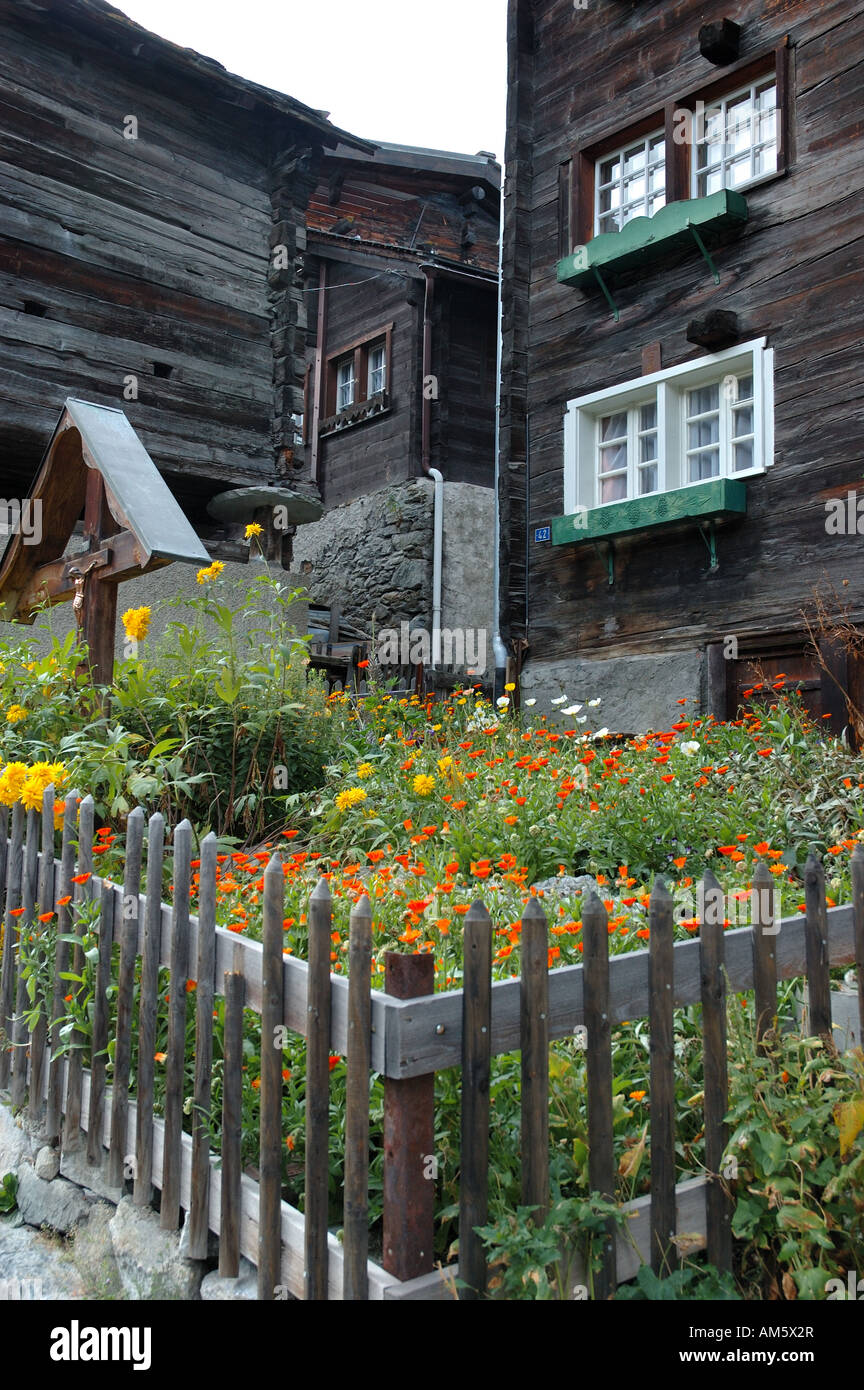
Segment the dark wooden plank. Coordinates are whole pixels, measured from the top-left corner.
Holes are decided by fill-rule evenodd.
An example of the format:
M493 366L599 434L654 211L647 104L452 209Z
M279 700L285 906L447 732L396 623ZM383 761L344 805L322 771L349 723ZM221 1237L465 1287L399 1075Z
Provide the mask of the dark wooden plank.
M485 905L477 900L464 918L464 978L462 1046L459 1235L460 1278L466 1283L459 1293L460 1300L475 1300L485 1295L487 1274L485 1248L475 1229L486 1224L488 1213L488 1186L491 1036L491 962L492 922Z
M369 1208L368 1203L370 1115L369 1111L371 1056L371 994L372 917L369 898L364 894L351 913L349 933L349 1029L345 1128L344 1231L343 1301L366 1301L368 1297Z
M18 965L17 989L12 1039L13 1047L10 1094L13 1106L23 1106L26 1097L28 1064L27 1049L27 1025L26 1016L28 1004L27 985L21 969L21 945L34 931L38 867L38 839L40 831L39 816L36 810L28 809L26 817L26 837L22 877L21 905L23 912L17 919Z
M855 956L857 971L859 1006L859 1045L864 1038L864 845L859 844L855 847L851 859L852 887L854 922Z
M548 964L548 922L536 898L531 898L522 914L521 949L520 1034L521 1054L521 1109L522 1205L536 1208L533 1220L541 1226L546 1218L549 1202L549 1051Z
M700 929L703 1050L705 1161L708 1174L708 1186L706 1195L708 1258L719 1270L730 1271L732 1262L731 1223L732 1208L729 1195L722 1183L721 1170L723 1155L728 1139L728 1126L723 1122L728 1109L728 1070L726 1016L726 979L724 969L724 933L725 901L723 892L715 876L709 870L704 877L702 887L702 917ZM754 971L756 964L756 939L760 932L754 930Z
M754 872L752 897L754 1006L757 1046L762 1051L766 1051L765 1034L775 1027L777 1010L777 972L776 945L779 923L775 924L774 901L775 884L765 862L759 861Z
M235 1278L239 1275L242 1154L242 1114L243 1018L245 987L242 973L236 970L224 974L225 1017L223 1070L219 1272L222 1277Z
M658 877L651 894L649 914L650 932L649 966L650 994L649 1026L650 1030L650 1136L651 1162L651 1241L652 1269L658 1274L672 1272L677 1266L677 1251L672 1239L676 1235L675 1168L674 982L674 940L673 899L663 879Z
M76 835L76 823L79 797L73 790L65 797L58 892L56 936L50 1041L50 1052L45 1127L45 1133L49 1143L61 1138L63 1101L62 1092L62 1058L56 1055L61 1041L59 1020L66 1015L65 998L70 991L69 982L62 977L67 973L70 956L69 944L60 938L70 934L72 919L70 905L63 902L64 898L71 897L75 886L72 882L75 867Z
M810 853L805 869L805 931L808 993L808 1030L813 1035L822 1035L828 1042L833 1042L829 962L827 914L824 868L817 855Z
M103 883L100 902L98 962L94 989L89 1108L87 1130L87 1161L92 1166L100 1165L102 1160L102 1137L108 1039L109 1009L107 991L110 983L115 920L115 896L111 885Z
M434 1183L427 1175L430 1161L434 1162L434 1073L402 1080L385 1079L384 1089L383 1261L384 1270L402 1280L418 1277L433 1269L434 1217ZM384 952L385 994L405 1001L432 995L434 988L434 962L431 955Z
M608 915L597 895L591 891L583 906L583 945L587 1091L589 1147L589 1188L608 1200L613 1200L615 1193L612 1092L613 1080L609 991ZM614 1227L607 1222L607 1234L603 1246L601 1267L593 1277L593 1298L607 1300L616 1287L616 1261Z
M308 913L307 1038L305 1206L306 1300L326 1302L328 1295L328 1245L329 1131L330 955L332 913L330 892L326 880L321 879L311 896Z
M136 1088L137 1124L133 1202L138 1206L149 1205L152 1194L153 1138L153 1110L156 1028L158 1004L158 972L161 949L162 921L161 903L164 848L164 819L160 813L154 813L148 823L148 840L146 890L138 1021L139 1042Z
M409 1077L460 1064L462 990L449 990L388 1017L386 1025L388 1044L381 1066L390 1076ZM650 1001L649 980L649 950L630 951L610 958L610 1000L613 1024L648 1015ZM568 1037L584 1022L582 965L560 967L549 973L550 1039ZM493 1053L512 1052L520 1047L519 980L495 980L492 991ZM779 980L789 979L806 974L804 915L796 914L783 919L777 937L776 951ZM701 1002L699 944L696 937L675 943L675 1008L680 1008ZM753 988L752 927L746 926L725 932L726 963L730 989L741 992ZM829 941L832 965L849 965L855 960L852 905L828 909Z
M21 886L24 856L25 809L20 801L16 801L12 809L10 838L8 847L2 964L0 979L0 1091L8 1087L12 1058L13 1021L15 1010L17 975L16 929L18 918L14 915L21 904Z
M124 1179L127 1155L127 1127L132 1044L135 973L138 946L141 876L145 819L143 810L136 806L127 817L122 910L117 932L120 948L116 1001L116 1016L110 1142L106 1173L107 1182L113 1186L120 1186Z
M274 1301L281 1278L281 1222L280 1215L282 1159L282 1071L281 1022L283 1010L283 955L284 881L281 856L274 852L264 873L263 910L263 1001L261 1019L260 1139L258 1296L261 1301Z
M84 929L82 909L93 900L94 889L92 880L94 824L94 803L92 795L88 794L81 802L78 815L77 878L86 880L74 885L72 921L72 932L78 939L71 956L71 972L80 979L84 971L84 956L81 941ZM85 1034L77 1028L73 1031L66 1078L66 1101L62 1145L64 1150L70 1152L79 1150L81 1146L83 1056L87 1041ZM72 981L69 989L76 997L80 995L83 985Z
M189 1258L207 1259L209 1227L209 1121L213 1060L213 1019L215 988L216 928L216 888L218 840L212 831L201 843L198 902L198 960L196 970L196 1028L192 1147L191 1203L188 1217L189 1229Z
M180 1181L185 1064L186 989L188 975L191 871L193 832L188 819L176 826L173 842L173 901L167 1049L164 1110L165 1126L160 1226L164 1230L176 1230L180 1221Z
M43 792L41 816L41 849L39 861L36 916L33 931L35 945L46 950L54 934L53 922L42 922L38 918L55 910L54 889L54 814L55 792L53 785L49 785ZM37 1015L31 1030L30 1053L30 1087L28 1111L31 1120L41 1119L44 1111L44 1076L48 1031L48 1020L45 1003L38 988L31 1006Z

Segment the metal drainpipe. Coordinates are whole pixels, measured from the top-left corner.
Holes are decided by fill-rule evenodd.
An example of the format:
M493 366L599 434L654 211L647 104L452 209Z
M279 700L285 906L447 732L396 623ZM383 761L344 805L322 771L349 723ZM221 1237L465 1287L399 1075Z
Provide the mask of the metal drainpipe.
M502 191L500 210L499 233L499 269L496 371L494 505L493 614L493 652L495 664L494 687L495 699L503 695L506 679L507 651L500 632L500 532L501 524L499 495L501 440L500 435L501 397L502 393L501 384L503 355L503 270L504 214L504 200Z
M425 288L424 305L423 357L422 438L421 463L424 474L432 479L434 484L432 651L431 669L437 669L441 663L441 622L443 554L443 476L438 469L431 467L431 399L426 393L425 382L432 374L432 310L434 302L433 270L424 267Z

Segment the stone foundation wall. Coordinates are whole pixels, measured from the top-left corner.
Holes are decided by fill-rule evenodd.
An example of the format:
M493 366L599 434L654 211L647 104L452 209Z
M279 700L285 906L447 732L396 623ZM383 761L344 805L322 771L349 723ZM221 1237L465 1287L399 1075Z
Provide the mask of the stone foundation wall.
M86 1160L86 1135L79 1150L63 1153L43 1141L38 1128L22 1116L14 1117L8 1105L0 1099L0 1185L9 1173L17 1177L17 1206L12 1213L0 1217L0 1300L9 1300L252 1301L257 1299L257 1273L249 1261L241 1258L239 1278L226 1280L218 1275L218 1244L213 1236L207 1261L188 1259L185 1232L161 1231L157 1211L134 1205L126 1187L111 1187L104 1176L104 1163L91 1167Z
M586 704L589 699L601 699L599 708L583 711L591 716L586 727L607 728L613 733L640 734L650 729L665 730L682 714L676 699L688 697L687 717L692 717L701 702L704 658L700 651L692 649L636 656L562 660L554 662L528 661L522 673L521 684L522 699L536 698L538 702L534 712L556 715L555 707L549 708L549 700L566 694L568 701Z
M434 483L427 478L385 488L329 510L317 523L297 529L291 578L306 585L312 601L340 606L345 618L369 634L416 621L431 631L433 596ZM493 612L494 498L492 490L466 483L444 482L443 493L442 629L481 629L490 662Z

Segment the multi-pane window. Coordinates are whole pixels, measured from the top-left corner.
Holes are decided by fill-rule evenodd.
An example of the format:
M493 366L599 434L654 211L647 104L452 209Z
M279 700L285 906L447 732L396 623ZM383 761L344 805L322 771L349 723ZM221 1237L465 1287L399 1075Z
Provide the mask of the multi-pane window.
M386 390L386 354L385 345L382 343L370 348L368 356L368 385L367 396L370 397Z
M752 374L738 376L728 374L720 381L687 390L686 402L687 464L685 481L694 482L752 469L754 456L754 386Z
M597 507L685 487L719 477L744 476L762 471L773 462L773 353L761 339L599 391L570 402L565 419L565 514L582 507Z
M595 233L617 231L636 216L651 216L666 203L666 188L665 137L661 131L635 141L631 144L603 157L596 162L595 181Z
M598 472L598 500L601 504L656 492L659 486L658 415L656 398L625 410L599 416L597 428Z
M356 386L353 355L337 363L337 382L336 407L338 411L344 410L354 403Z
M692 169L692 197L707 196L724 188L739 189L776 172L778 165L778 123L776 78L772 77L735 92L697 112L694 128L694 145Z

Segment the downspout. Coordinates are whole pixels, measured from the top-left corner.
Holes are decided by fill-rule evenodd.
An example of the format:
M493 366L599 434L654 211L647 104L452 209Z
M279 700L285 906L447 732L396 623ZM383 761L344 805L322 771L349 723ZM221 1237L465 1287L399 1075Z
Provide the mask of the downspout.
M502 392L503 341L503 255L504 233L504 199L502 190L499 226L499 264L496 375L495 437L494 494L494 548L493 571L493 651L495 665L494 688L494 698L503 696L506 681L507 651L500 632L500 564L501 524L499 487L500 483L501 431L500 425Z
M432 311L434 303L434 285L432 268L424 268L425 288L424 302L421 466L424 474L434 481L433 541L433 593L431 670L437 669L441 663L441 629L443 550L443 476L438 469L431 467L431 395L427 390L427 383L432 375Z

